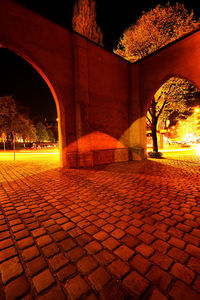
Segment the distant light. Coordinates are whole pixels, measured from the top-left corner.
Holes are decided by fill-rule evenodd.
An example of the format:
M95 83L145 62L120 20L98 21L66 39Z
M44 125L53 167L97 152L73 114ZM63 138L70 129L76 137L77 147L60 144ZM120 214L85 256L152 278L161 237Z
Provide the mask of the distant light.
M196 108L195 111L197 114L200 110L199 108Z
M59 118L56 118L57 123L59 120Z
M196 148L196 154L199 155L200 155L200 146L199 144Z

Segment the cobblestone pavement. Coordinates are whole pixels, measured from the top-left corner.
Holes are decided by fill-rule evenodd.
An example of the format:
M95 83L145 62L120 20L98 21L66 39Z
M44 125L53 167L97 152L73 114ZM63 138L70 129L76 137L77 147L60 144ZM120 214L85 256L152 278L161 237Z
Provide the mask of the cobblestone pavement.
M0 290L0 299L38 299L43 300L82 299L93 300L97 299L108 300L142 299L161 300L167 299L188 300L200 299L200 164L198 160L189 161L168 159L120 163L90 170L70 170L58 168L57 162L45 157L42 162L33 159L31 163L27 161L0 161L0 271L1 275Z

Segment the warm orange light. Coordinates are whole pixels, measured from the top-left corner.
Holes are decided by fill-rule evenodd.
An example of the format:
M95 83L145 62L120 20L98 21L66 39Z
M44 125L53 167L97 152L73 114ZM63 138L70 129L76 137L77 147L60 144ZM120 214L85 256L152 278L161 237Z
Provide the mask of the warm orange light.
M195 112L198 113L200 110L199 108L195 108Z

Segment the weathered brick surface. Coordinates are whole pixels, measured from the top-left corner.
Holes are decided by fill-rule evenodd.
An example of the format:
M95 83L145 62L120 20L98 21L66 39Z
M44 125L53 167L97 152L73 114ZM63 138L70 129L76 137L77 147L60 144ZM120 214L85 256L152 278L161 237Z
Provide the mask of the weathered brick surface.
M200 269L199 258L200 216L199 212L200 190L198 182L199 176L199 171L193 163L192 167L187 161L180 166L180 162L175 160L154 160L138 162L124 163L108 166L101 170L59 170L53 162L50 170L49 163L33 162L32 167L25 162L15 162L16 174L12 173L13 168L11 162L3 162L0 171L0 180L4 178L0 187L0 269L2 285L5 299L13 299L17 298L27 300L39 299L43 300L58 297L62 299L76 299L101 300L116 299L125 300L141 298L155 300L178 299L199 299L200 295ZM12 178L12 185L8 184ZM16 177L20 180L15 183Z

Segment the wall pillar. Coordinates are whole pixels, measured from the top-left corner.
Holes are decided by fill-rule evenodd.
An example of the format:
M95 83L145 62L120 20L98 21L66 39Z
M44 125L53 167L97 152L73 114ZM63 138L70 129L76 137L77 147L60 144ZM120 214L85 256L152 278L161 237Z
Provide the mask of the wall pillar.
M88 76L89 78L88 69L88 56L87 45L88 41L85 39L80 39L78 35L73 35L73 57L74 79L74 94L75 110L76 126L77 148L77 167L93 167L93 152L91 151L90 130L90 125L89 108L90 102L89 91L89 87Z
M141 112L141 108L140 89L140 83L139 64L134 64L136 65L132 65L130 77L131 84L130 91L129 115L129 139L130 159L133 160L138 160L146 158L146 116L143 116Z

